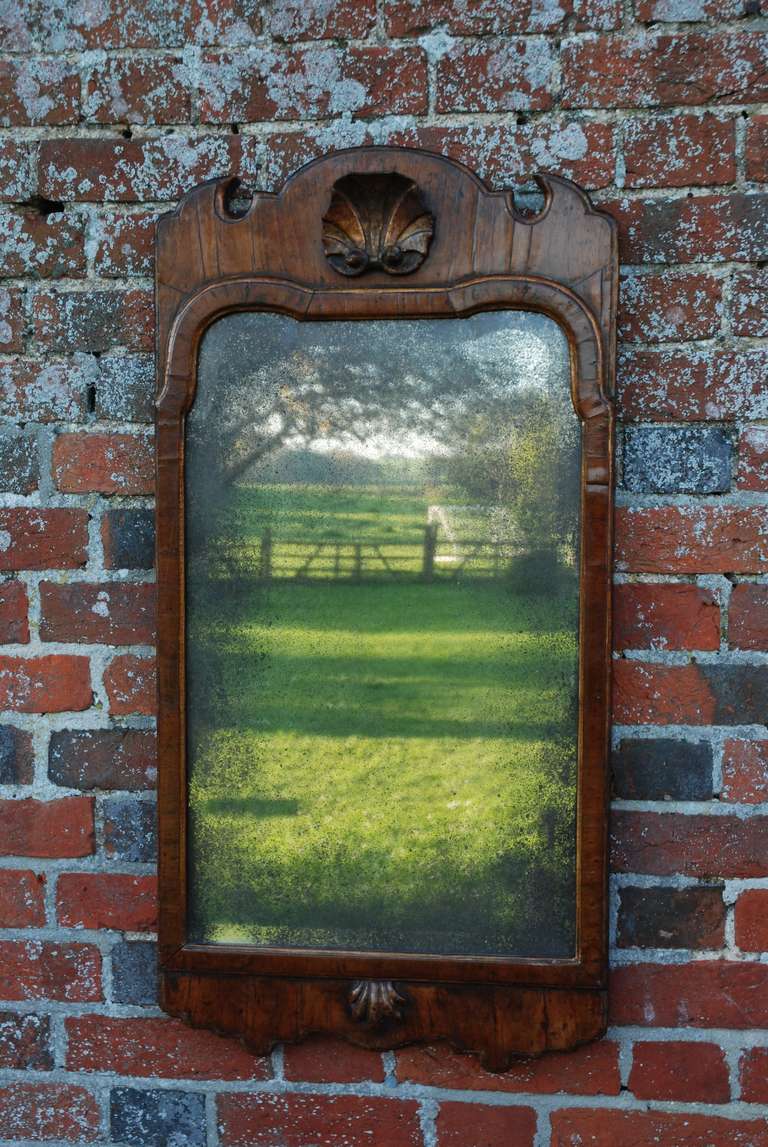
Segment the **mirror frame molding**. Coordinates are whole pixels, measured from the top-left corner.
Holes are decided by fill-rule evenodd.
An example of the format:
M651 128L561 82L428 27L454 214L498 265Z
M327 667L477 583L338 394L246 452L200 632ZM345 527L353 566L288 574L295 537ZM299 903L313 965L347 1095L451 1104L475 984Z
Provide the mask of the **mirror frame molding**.
M513 1057L567 1049L604 1034L607 1010L607 848L612 536L613 390L618 272L616 225L574 184L553 175L538 177L546 201L540 215L526 218L516 211L511 192L491 192L470 170L445 156L408 148L370 147L346 150L313 161L293 175L278 194L256 193L244 215L229 210L238 179L215 180L191 190L157 225L158 396L156 407L159 752L159 966L162 1009L197 1026L240 1037L257 1054L315 1032L333 1033L366 1048L387 1049L418 1041L447 1040L461 1050L480 1052L485 1067L502 1071ZM232 312L268 310L306 321L390 318L456 318L491 309L535 310L555 319L569 339L573 403L583 425L579 664L579 752L577 802L577 953L574 959L483 957L329 951L186 943L187 819L185 727L184 439L186 414L194 400L200 340L211 323ZM373 218L382 194L352 211L358 244L328 233L327 215L338 180L358 175L379 177L357 182L381 191L382 180L404 177L415 185L409 218L416 218L415 202L427 209L433 229L396 218L397 208ZM398 270L401 251L384 245L385 232L409 251L407 271ZM344 220L343 203L333 218Z

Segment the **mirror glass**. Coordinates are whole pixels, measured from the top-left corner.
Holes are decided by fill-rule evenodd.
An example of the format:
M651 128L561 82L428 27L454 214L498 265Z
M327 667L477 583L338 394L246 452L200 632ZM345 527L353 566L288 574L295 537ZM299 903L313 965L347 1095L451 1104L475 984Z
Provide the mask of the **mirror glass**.
M571 400L568 340L552 318L528 312L492 311L466 318L301 323L276 313L239 313L219 319L201 343L196 396L186 426L187 748L190 820L188 929L190 942L372 951L566 958L575 955L575 830L577 765L580 425Z

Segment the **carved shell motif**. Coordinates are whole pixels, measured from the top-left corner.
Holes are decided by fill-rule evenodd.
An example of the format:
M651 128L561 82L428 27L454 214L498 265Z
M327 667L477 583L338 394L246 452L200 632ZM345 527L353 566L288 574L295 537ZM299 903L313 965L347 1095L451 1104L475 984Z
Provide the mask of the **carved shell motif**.
M350 1009L354 1019L364 1024L372 1026L384 1021L401 1018L401 1008L408 1002L398 992L391 981L372 981L360 980L353 984L349 998Z
M358 276L367 270L382 269L392 275L408 274L416 270L426 258L433 233L433 217L426 209L416 184L408 178L393 172L385 174L350 174L339 179L334 185L329 207L323 219L323 245L326 256L336 271L347 276Z

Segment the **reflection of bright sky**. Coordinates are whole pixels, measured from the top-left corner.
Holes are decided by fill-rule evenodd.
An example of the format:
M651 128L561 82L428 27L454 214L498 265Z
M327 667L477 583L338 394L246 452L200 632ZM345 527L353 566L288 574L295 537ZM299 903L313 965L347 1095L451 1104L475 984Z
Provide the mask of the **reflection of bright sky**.
M551 347L541 336L527 330L498 329L482 333L457 345L456 352L464 370L468 369L480 384L492 378L498 390L500 367L502 376L501 387L510 392L520 385L521 375L529 389L545 389L552 381L552 371L557 362ZM451 454L452 447L432 436L414 431L406 432L399 425L396 432L372 434L363 443L353 435L325 436L309 442L304 437L296 436L284 439L283 450L300 449L319 454L331 454L337 451L372 460L394 457L413 460ZM505 363L514 364L515 369L504 378L503 367ZM418 353L425 353L425 344L421 342L415 344ZM413 377L418 379L418 369L413 369Z
M348 453L361 458L379 460L389 457L417 460L440 455L448 456L451 452L450 447L431 436L413 432L405 433L400 431L395 435L371 435L364 443L351 436L321 438L308 443L303 439L288 439L285 443L285 449L299 448L308 449L317 454L330 454L336 452Z
M497 373L501 364L514 362L517 372L525 374L527 386L543 387L549 378L553 363L552 349L544 339L530 331L501 328L482 333L464 343L461 349L466 360L480 375L485 371Z

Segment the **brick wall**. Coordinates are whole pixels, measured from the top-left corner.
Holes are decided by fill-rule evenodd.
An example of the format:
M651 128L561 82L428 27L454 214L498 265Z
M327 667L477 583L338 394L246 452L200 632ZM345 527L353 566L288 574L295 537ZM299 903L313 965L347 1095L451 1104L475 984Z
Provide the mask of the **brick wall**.
M403 1147L614 1147L615 1143L744 1147L768 1146L768 499L768 27L755 0L556 0L186 0L4 0L0 5L0 569L0 709L0 851L0 1137L17 1142ZM251 186L276 188L295 166L330 148L370 142L418 144L460 157L495 186L529 187L539 166L575 178L618 219L621 228L620 417L616 571L615 801L613 831L611 1030L604 1042L495 1075L440 1046L379 1055L316 1041L257 1059L234 1043L165 1018L155 1004L152 934L155 920L151 401L153 385L152 236L154 220L195 182L237 170Z

